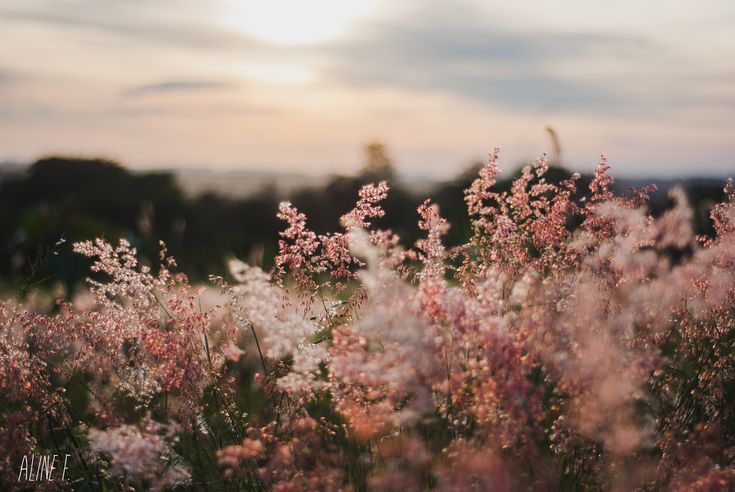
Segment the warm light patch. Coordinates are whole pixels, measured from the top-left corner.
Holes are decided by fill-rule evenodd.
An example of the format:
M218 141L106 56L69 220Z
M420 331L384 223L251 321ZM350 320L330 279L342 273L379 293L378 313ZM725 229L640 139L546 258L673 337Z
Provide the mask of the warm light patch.
M243 76L249 79L269 84L292 85L305 85L315 80L315 74L311 71L307 69L295 66L282 64L247 64L239 70Z
M256 0L255 1L235 2L228 23L263 41L276 44L311 44L321 42L338 37L346 33L356 20L373 12L378 4L378 0L309 0Z

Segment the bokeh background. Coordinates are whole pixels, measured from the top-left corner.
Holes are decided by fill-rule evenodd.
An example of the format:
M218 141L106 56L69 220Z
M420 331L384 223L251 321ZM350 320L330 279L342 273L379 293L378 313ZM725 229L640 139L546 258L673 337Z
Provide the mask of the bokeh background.
M226 257L235 256L269 267L278 238L277 203L287 198L309 215L313 228L320 232L337 229L339 215L349 210L361 183L387 178L392 188L383 225L394 228L408 245L416 238L416 207L426 196L435 199L453 226L447 241L458 244L468 232L461 192L491 149L500 146L504 188L521 165L547 152L554 180L578 171L588 180L601 152L607 153L619 191L653 182L659 186L651 205L656 212L668 206L666 191L679 182L686 190L695 209L697 231L709 232L708 208L721 197L725 177L735 173L735 3L730 1L666 2L557 0L553 2L326 0L246 0L0 0L0 280L0 288L22 294L38 286L73 290L83 279L87 265L68 251L70 242L93 237L127 237L151 263L157 258L158 240L164 240L185 271L198 281L223 271Z

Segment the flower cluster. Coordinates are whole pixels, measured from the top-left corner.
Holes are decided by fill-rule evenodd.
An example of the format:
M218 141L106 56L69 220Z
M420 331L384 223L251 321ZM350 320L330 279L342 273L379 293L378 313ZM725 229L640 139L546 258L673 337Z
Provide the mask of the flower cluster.
M188 471L176 462L176 456L172 453L168 439L173 431L145 418L139 426L123 425L102 431L95 429L89 430L89 443L91 449L107 457L110 465L105 472L111 476L117 477L130 484L152 490L161 490L187 483L190 479Z
M519 489L714 490L735 488L735 185L728 181L725 199L711 213L716 236L696 239L686 195L678 188L671 192L673 207L654 217L645 206L650 187L615 196L604 156L586 191L578 188L579 176L554 182L543 158L522 169L509 191L495 191L499 157L496 151L465 193L472 234L465 244L448 250L442 240L450 226L430 199L418 206L417 221L424 238L404 247L394 232L373 228L389 189L385 183L364 186L354 209L342 217L343 231L320 235L308 229L306 216L289 203L282 203L277 214L286 224L271 273L234 259L230 261L231 282L217 277L209 288L191 286L163 249L158 271L139 263L135 250L125 240L114 246L100 240L76 244L75 250L93 260L89 290L48 314L32 313L9 301L0 304L0 438L5 446L0 479L12 486L12 460L34 450L73 446L84 463L72 472L79 478L132 487L258 490L515 490Z
M289 225L281 234L282 239L279 243L279 252L275 260L278 278L282 279L288 269L293 274L299 288L307 292L316 288L319 274L328 273L330 278L338 280L337 288L344 286L339 281L352 278L353 272L351 267L360 265L360 261L351 255L348 241L345 233L337 233L318 235L306 227L306 216L300 212L289 202L284 202L279 205L278 217ZM347 231L357 228L366 228L370 226L369 219L382 217L384 212L378 203L387 196L388 188L386 182L382 182L377 185L366 185L359 191L359 198L354 209L342 217L342 222Z

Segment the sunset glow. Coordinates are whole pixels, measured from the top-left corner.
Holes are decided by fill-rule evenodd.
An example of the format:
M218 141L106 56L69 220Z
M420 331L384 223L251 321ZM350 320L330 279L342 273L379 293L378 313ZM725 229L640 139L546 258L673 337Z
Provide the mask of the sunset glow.
M357 0L351 1L329 0L314 0L310 1L294 0L273 0L271 1L256 1L234 2L231 14L227 22L260 40L270 43L289 45L310 44L327 41L345 35L359 19L374 11L379 0Z
M614 5L561 0L541 9L536 2L486 2L471 0L449 4L412 0L398 4L377 0L254 1L214 0L204 5L198 1L98 2L90 0L35 0L0 4L0 26L7 42L0 45L0 160L27 161L51 153L111 156L134 168L177 167L295 171L317 174L354 171L360 166L362 144L377 138L389 146L401 173L449 178L499 145L513 166L549 150L545 128L553 126L559 137L565 162L574 169L591 171L600 152L607 152L616 170L623 175L682 175L701 170L720 176L733 169L735 121L735 71L721 60L735 59L735 3L721 0L708 1L708 8L694 11L681 1L669 2L665 10L630 0Z

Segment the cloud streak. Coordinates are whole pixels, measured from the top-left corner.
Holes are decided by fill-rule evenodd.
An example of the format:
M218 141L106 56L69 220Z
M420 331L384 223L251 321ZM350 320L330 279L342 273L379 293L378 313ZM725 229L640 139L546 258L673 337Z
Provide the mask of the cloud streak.
M133 97L151 94L155 94L197 92L218 92L235 88L235 85L227 82L215 81L178 79L180 80L170 80L154 83L136 86L124 90L122 94L125 97Z
M428 8L424 3L409 15L387 20L366 23L351 37L322 48L332 58L327 70L328 77L361 89L380 88L447 93L486 105L524 112L551 110L558 113L623 115L632 116L659 115L684 100L690 105L700 101L704 105L729 104L733 95L713 96L708 87L719 83L720 74L687 71L688 60L669 47L657 43L641 34L571 31L566 32L513 30L486 20L486 16L469 8L430 3Z
M74 31L82 29L97 31L107 35L113 35L137 41L155 42L188 48L211 49L235 48L242 49L263 49L264 45L251 38L240 33L222 29L210 24L197 22L188 18L171 19L167 18L155 19L146 14L146 10L115 2L76 1L62 9L49 5L43 8L7 9L0 10L1 17L7 22L11 21L45 25ZM151 5L158 3L152 0ZM148 6L148 2L141 4Z

